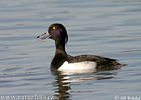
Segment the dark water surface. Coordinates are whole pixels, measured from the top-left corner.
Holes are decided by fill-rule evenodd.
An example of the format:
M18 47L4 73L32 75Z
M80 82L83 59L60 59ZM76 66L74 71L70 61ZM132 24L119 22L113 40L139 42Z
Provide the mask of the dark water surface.
M23 96L27 100L26 96L35 100L35 98L44 96L49 97L46 99L52 99L51 95L54 99L58 97L61 100L71 99L74 100L133 100L132 98L137 96L137 100L141 100L141 0L72 0L5 0L1 0L0 3L0 100L8 100L5 96L9 96L10 100L13 95L17 100ZM58 73L60 72L51 73L49 65L54 55L54 42L50 40L39 41L35 38L39 35L47 31L50 24L56 22L63 23L66 27L68 31L69 37L69 41L66 47L68 53L72 55L89 54L98 55L118 59L120 63L128 64L128 65L118 70L113 70L101 71L90 73L69 74L69 75Z

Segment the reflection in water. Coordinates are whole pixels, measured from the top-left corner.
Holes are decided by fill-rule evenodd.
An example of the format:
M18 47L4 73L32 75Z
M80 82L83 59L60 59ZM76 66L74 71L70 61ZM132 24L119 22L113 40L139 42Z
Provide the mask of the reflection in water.
M56 100L66 100L71 99L71 92L77 92L77 91L71 90L71 83L72 85L74 81L74 83L77 82L79 83L80 82L86 81L85 82L87 81L87 84L90 84L90 81L92 85L94 83L93 81L99 80L110 79L114 78L114 75L117 75L117 72L109 70L110 71L99 71L91 73L83 73L79 74L81 73L77 74L79 73L73 74L75 73L71 74L69 72L69 76L68 74L64 74L64 72L57 71L53 71L52 73L55 77L55 82L53 82L53 88L54 86L55 95L53 95L59 99ZM83 91L79 91L81 93L86 92L82 90ZM85 84L77 84L80 85L87 85Z
M60 94L56 95L54 95L58 98L60 99L58 100L65 100L69 98L70 98L70 92L69 94L70 86L70 82L66 82L67 79L65 79L66 75L62 75L61 72L57 71L53 72L53 73L56 77L55 83L54 81L53 83L53 87L55 87L54 91Z

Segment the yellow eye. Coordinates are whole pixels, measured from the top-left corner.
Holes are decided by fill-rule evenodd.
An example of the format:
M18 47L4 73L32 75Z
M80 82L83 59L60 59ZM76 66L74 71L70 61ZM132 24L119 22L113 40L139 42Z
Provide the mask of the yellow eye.
M57 27L53 27L53 30L57 29L55 28Z

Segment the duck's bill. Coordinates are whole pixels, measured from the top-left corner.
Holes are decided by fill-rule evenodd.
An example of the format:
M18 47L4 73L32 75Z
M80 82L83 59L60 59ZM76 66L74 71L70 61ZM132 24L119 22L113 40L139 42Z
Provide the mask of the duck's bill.
M43 40L47 38L50 38L52 36L50 34L46 33L43 34L39 36L36 37L40 40Z

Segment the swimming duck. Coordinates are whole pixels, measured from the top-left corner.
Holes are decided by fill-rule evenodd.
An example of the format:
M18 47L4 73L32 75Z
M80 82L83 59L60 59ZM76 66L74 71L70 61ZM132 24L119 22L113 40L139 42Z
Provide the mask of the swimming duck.
M48 39L53 39L55 42L56 49L54 57L51 63L51 70L82 70L88 70L103 69L116 68L116 69L121 67L125 65L123 64L121 64L116 61L116 59L112 59L100 56L92 55L84 55L74 56L68 55L65 49L65 45L68 41L68 37L66 28L61 24L59 23L55 23L49 26L48 30L49 31L37 37L38 39L42 40L47 38Z

